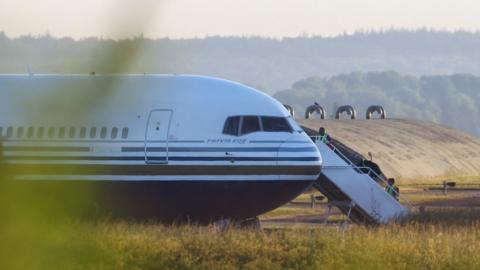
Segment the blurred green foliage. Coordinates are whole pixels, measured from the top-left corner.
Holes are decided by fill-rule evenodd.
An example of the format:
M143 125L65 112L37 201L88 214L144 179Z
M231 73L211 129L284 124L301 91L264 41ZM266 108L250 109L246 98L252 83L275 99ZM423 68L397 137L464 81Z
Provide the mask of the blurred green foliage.
M71 224L75 220L86 220L96 214L95 209L92 209L91 201L94 196L98 196L93 189L88 186L81 188L67 189L55 182L23 181L16 180L15 175L28 172L34 173L41 169L36 165L12 165L6 163L0 154L0 269L62 269L77 268L81 265L69 265L64 262L71 262L75 258L93 258L97 254L90 253L89 242L82 241L83 236L76 234L76 226ZM66 268L60 267L61 265L69 267Z

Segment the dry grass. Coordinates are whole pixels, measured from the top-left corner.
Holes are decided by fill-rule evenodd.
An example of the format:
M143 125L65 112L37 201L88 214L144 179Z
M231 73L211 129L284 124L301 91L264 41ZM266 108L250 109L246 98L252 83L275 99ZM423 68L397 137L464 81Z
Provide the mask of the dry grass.
M352 226L348 231L343 231L336 227L319 227L314 229L250 230L229 230L221 232L213 227L203 227L189 226L167 227L154 223L116 221L53 223L37 223L34 229L31 225L12 224L2 229L2 242L1 269L240 269L423 269L480 269L480 210L451 210L447 209L416 214L407 223L374 228Z
M311 201L311 196L312 192L309 192L301 194L296 198L293 200L296 202L306 202L310 203ZM313 192L314 195L319 195L321 194L317 192Z
M457 185L480 185L480 176L476 175L471 175L467 176L456 173L452 173L446 174L440 176L432 177L424 177L424 176L408 178L404 178L400 177L396 179L399 183L403 183L406 187L410 186L412 187L425 185L426 186L438 186L438 187L442 186L443 181L453 181L457 183Z
M444 195L442 191L431 191L427 192L421 191L417 191L413 190L413 192L403 192L402 195L406 197L410 201L414 204L421 204L421 203L437 201L444 200L448 200L455 199L464 198L469 194L466 192L449 192L448 195Z
M284 207L280 207L262 215L261 217L266 218L280 217L284 216L301 215L309 215L316 214L320 215L325 213L325 207L317 207L313 208L305 207L298 207L282 206Z

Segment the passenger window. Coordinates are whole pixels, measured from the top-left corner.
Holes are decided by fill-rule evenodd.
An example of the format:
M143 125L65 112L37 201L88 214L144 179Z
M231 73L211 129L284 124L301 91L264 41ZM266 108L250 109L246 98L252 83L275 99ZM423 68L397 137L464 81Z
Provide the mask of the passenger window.
M92 127L90 130L90 138L93 139L96 137L96 127Z
M70 127L69 132L69 138L73 139L75 136L76 131L75 127Z
M84 138L86 137L86 127L82 127L80 130L79 137L83 139Z
M19 127L18 126L17 131L16 137L18 138L22 138L23 136L24 131L24 127Z
M111 139L116 139L118 134L118 128L114 127L113 129L112 127L111 135Z
M28 127L27 133L27 137L30 138L32 138L34 134L34 127Z
M243 135L254 132L260 131L260 127L259 120L257 116L244 116L243 119L242 123L241 134Z
M48 138L53 138L55 134L55 128L53 127L49 127L48 132Z
M60 127L59 130L58 137L62 139L65 137L66 130L65 127Z
M263 129L263 131L268 132L292 132L292 129L288 122L286 118L280 117L261 117L262 121Z
M228 117L224 125L223 134L238 136L239 125L240 123L240 117L238 116L234 116L236 117Z
M11 126L9 126L6 131L6 137L8 138L12 137L13 133L13 127Z
M39 127L37 130L37 138L43 138L44 134L44 127Z
M107 129L106 127L102 127L100 133L100 137L103 139L105 139L107 135Z
M128 135L129 130L126 126L124 129L123 127L122 134L122 138L125 139L129 136Z

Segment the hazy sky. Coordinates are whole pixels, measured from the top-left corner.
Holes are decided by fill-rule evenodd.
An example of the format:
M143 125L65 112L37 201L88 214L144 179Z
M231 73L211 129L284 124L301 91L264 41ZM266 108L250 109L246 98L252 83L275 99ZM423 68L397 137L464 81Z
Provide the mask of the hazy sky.
M24 34L43 34L47 32L55 36L71 36L77 38L88 36L98 36L118 38L137 35L143 32L145 36L155 38L168 36L174 38L213 35L258 35L274 37L295 36L304 34L330 36L345 32L349 33L359 29L406 28L412 29L424 27L449 30L480 30L480 1L476 0L287 0L119 0L0 0L0 30L13 37Z

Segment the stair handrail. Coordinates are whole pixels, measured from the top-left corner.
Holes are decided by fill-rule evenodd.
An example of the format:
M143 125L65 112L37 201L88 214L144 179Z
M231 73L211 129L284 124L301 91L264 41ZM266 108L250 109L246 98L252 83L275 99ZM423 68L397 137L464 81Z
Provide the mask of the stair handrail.
M354 166L354 168L359 169L360 169L361 173L364 174L366 174L370 176L370 173L373 173L386 187L388 184L387 180L385 180L385 178L375 172L375 171L368 167L364 167ZM412 208L412 204L411 204L410 200L407 199L405 195L401 195L398 191L394 190L392 191L397 195L398 199L404 201L408 208ZM369 170L365 173L361 170L362 169L367 169ZM373 181L376 181L371 177L369 178Z
M332 145L333 149L331 149L345 161L347 162L348 166L355 170L357 173L366 174L368 175L371 181L373 181L378 184L370 175L370 173L373 173L386 187L388 184L387 179L385 179L385 177L378 174L369 167L360 167L355 164L339 150L339 149ZM411 209L412 205L410 201L403 195L401 195L398 191L394 190L393 191L396 195L398 197L398 201L400 201L400 199L405 202L408 208ZM320 138L322 136L310 136L310 137L314 142L321 141ZM362 169L368 169L367 173L363 172Z

